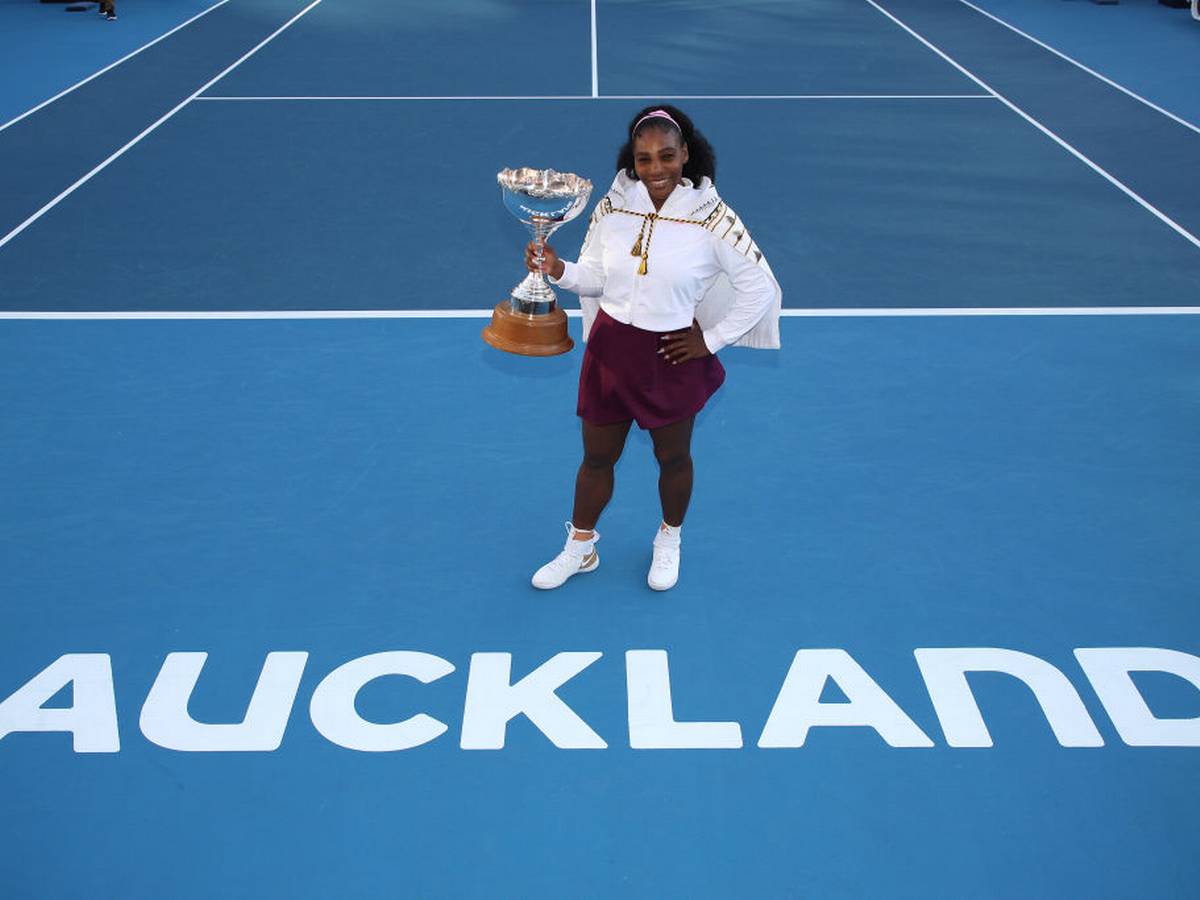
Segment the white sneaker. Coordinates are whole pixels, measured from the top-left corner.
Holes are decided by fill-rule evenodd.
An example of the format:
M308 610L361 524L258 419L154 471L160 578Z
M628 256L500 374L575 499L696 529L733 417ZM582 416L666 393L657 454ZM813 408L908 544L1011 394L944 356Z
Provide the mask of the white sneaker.
M582 541L573 539L576 531L571 522L565 523L568 536L563 550L552 560L537 571L532 578L532 584L535 588L547 590L559 587L575 574L594 571L599 565L598 553L595 548L595 543L600 537L598 532L593 531L593 539Z
M647 580L649 587L658 591L664 591L673 587L678 580L681 550L681 539L678 534L672 535L660 528L653 541L653 557Z

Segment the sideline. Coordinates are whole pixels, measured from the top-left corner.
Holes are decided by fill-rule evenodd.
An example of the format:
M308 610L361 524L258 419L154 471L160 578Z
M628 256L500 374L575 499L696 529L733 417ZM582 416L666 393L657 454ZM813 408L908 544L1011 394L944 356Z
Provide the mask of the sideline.
M1200 239L1172 219L1072 145L994 89L900 19L873 0L865 1L964 75L969 78L1022 118L1124 193L1133 200L1199 249Z
M1087 66L1079 61L1036 38L994 14L966 0L958 0L963 4L1079 68L1087 73L1180 124L1200 134L1200 127L1180 117Z
M89 76L14 118L0 126L0 132L29 116L53 102L68 94L168 37L228 2L230 0L220 0L218 2L171 29L163 34Z
M79 179L19 225L0 240L0 248L2 248L51 209L100 172L194 100L199 95L221 79L315 7L323 0L314 0L311 3L233 63L203 85L94 168Z

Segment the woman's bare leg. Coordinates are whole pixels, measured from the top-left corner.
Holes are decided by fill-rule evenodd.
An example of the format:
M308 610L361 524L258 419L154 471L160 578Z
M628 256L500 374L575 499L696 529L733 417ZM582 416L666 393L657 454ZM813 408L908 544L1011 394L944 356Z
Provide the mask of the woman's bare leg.
M694 423L694 416L650 431L654 446L654 452L660 468L659 489L664 524L674 527L682 525L690 500L693 484L693 465L690 453L690 446Z
M611 498L614 486L614 466L620 458L632 421L614 425L598 426L582 421L582 432L584 456L577 474L572 522L583 537L590 537L603 510Z

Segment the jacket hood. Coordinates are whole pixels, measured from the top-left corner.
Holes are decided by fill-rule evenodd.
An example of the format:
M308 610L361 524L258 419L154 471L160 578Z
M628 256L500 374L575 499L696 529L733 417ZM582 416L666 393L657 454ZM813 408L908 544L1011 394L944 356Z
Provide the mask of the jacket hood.
M674 213L689 217L703 209L710 209L719 199L715 186L711 179L705 175L697 185L687 178L683 178L682 185L690 189L685 208ZM630 177L621 169L616 175L608 192L608 196L615 206L620 206L629 201L640 184L639 180Z

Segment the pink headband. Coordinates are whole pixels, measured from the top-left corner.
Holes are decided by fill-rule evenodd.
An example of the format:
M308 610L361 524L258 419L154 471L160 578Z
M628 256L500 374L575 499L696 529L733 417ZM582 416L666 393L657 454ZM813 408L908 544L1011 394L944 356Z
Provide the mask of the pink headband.
M639 127L648 120L656 118L661 118L666 120L672 124L682 135L682 129L668 113L662 110L654 110L638 120L631 132L636 133Z

